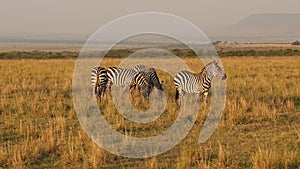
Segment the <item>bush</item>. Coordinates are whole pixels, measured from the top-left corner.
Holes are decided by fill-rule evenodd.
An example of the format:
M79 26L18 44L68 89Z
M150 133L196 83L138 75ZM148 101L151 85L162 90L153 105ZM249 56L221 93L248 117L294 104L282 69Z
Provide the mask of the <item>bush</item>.
M292 45L300 45L300 43L297 39L297 41L292 42Z

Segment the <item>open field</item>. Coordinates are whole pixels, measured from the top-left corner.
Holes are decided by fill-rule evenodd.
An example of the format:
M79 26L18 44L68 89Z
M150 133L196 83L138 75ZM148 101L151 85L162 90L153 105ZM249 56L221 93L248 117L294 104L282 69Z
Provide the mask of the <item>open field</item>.
M227 82L227 94L226 107L221 122L212 137L206 142L202 144L197 143L200 130L209 109L201 107L195 124L188 136L178 145L172 149L158 156L142 159L133 159L120 157L109 153L95 145L79 125L72 101L72 76L76 59L8 60L4 59L0 61L0 168L258 168L300 168L300 56L291 56L287 57L231 57L221 58L228 77ZM124 134L133 134L137 136L153 135L158 134L168 128L177 116L174 99L175 91L172 78L158 71L159 78L165 81L164 87L170 103L166 110L158 120L151 124L134 126L115 111L108 95L104 104L100 104L107 119L115 129ZM199 65L194 58L184 58L185 62L195 71L200 71ZM104 62L105 66L118 64L121 60L108 58ZM138 99L133 103L137 105Z

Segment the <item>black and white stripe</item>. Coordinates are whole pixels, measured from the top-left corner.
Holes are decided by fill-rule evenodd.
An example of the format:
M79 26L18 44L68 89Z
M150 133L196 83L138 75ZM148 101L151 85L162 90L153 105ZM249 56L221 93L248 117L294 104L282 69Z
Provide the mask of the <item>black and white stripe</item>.
M130 85L130 92L133 93L133 91L137 86L139 93L142 92L142 93L145 98L149 98L149 95L153 86L144 75L145 74L140 73L136 73Z
M138 88L138 91L143 93L143 96L149 98L149 96L154 87L156 87L159 91L159 93L160 95L163 89L161 85L155 69L144 65L137 65L134 67L134 71L135 69L137 73L134 77L131 85L130 86L130 91L133 92L133 89Z
M129 69L113 67L109 67L107 71L108 75L108 81L109 79L108 86L109 88L112 85L120 86L124 87L128 87L132 81L132 80L134 76L137 72L133 69Z
M108 77L106 69L101 67L94 67L91 72L91 82L94 92L95 95L101 99L101 98L104 94L107 86L108 81Z
M140 72L145 70L149 68L148 66L142 65L136 65L134 68L134 69L136 72Z
M176 99L179 103L180 104L182 94L187 93L200 93L204 95L204 104L206 104L206 100L207 98L208 92L211 86L211 82L213 78L213 77L217 76L222 77L223 80L225 80L227 76L226 75L223 70L220 66L218 61L213 61L205 66L199 74L195 74L188 71L182 71L176 74L174 81L176 88Z
M144 70L140 73L144 74L144 76L148 79L149 83L150 83L159 90L161 90L162 92L163 89L161 85L160 81L156 72L155 69L150 67L150 68Z
M161 85L160 81L154 68L145 66L143 65L136 65L134 69L135 70L139 73L146 77L146 78L148 81L152 86L152 87L156 87L158 89L162 91L163 89ZM152 91L152 88L151 89Z

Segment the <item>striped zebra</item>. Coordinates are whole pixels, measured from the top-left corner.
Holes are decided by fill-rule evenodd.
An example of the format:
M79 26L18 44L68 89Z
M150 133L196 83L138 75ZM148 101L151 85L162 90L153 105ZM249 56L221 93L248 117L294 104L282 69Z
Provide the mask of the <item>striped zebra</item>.
M176 88L176 95L175 99L180 106L181 99L183 94L186 93L200 93L204 95L204 105L206 105L208 92L211 86L211 82L214 76L215 77L222 77L222 80L225 80L227 77L223 70L220 66L218 61L214 61L206 65L199 74L194 74L188 71L182 71L176 74L174 81Z
M135 74L130 85L130 93L133 93L133 90L137 87L140 94L141 91L144 97L145 98L149 98L149 95L153 87L153 85L151 84L143 73L140 72Z
M94 67L91 72L91 82L94 92L95 96L101 100L101 96L102 98L104 94L107 86L108 81L108 77L106 69L101 67Z
M159 79L156 72L154 68L151 67L141 72L142 73L143 73L151 84L159 90L161 90L162 92L163 89Z
M134 76L137 72L133 69L127 69L115 67L110 67L107 69L108 77L108 83L107 87L110 88L111 85L122 86L122 87L126 87L125 89L130 85Z
M149 82L151 86L151 91L150 89L149 94L152 90L154 86L155 87L159 90L162 91L163 89L160 82L156 72L154 68L145 66L143 65L136 65L134 69L135 70L140 74L142 74L145 78L146 76L147 81Z

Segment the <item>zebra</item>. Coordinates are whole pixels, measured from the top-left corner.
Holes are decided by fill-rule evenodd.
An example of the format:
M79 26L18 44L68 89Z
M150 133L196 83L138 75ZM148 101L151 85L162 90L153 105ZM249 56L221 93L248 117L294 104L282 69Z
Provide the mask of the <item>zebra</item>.
M137 72L133 69L129 69L114 67L110 67L107 69L108 77L108 81L107 86L109 89L111 85L122 86L122 87L126 87L125 89L130 85L134 76Z
M158 89L162 90L162 87L159 81L158 77L154 68L150 68L146 66L142 65L137 65L132 69L126 69L114 67L109 67L107 71L108 75L108 87L109 89L112 84L119 86L126 86L125 91L129 85L130 92L132 93L132 89L136 87L137 86L138 88L148 92L146 95L149 96L150 93L154 85Z
M91 72L91 82L94 92L95 96L101 100L101 96L102 98L104 94L107 86L108 81L108 77L106 69L101 67L94 67Z
M208 92L211 86L211 82L214 76L219 77L221 77L223 81L227 78L226 74L220 66L218 61L215 60L205 66L199 74L194 74L188 71L182 71L176 74L174 81L176 88L176 94L175 99L180 106L180 104L182 96L182 94L187 93L200 93L204 95L204 105L206 106Z
M151 84L159 90L163 91L163 89L159 79L156 72L154 68L151 67L147 69L141 72L141 73L145 74L146 77Z
M163 91L163 89L156 72L154 68L145 66L143 65L137 65L134 67L134 71L135 70L140 74L141 74L146 77L146 78L150 84L151 86L151 91L150 89L149 93L152 91L153 87L156 87L158 90Z
M134 90L137 86L138 88L139 93L140 93L142 89L142 92L143 96L148 99L149 97L149 95L153 87L153 85L149 82L147 78L143 73L140 72L135 74L130 85L130 89L129 90L132 95L133 91L133 88Z
M137 74L134 78L131 85L130 86L131 89L136 87L137 85L139 90L139 92L142 87L146 87L147 88L142 90L148 90L148 97L151 92L154 86L155 87L160 91L160 92L164 90L163 89L159 81L159 79L156 72L154 68L145 66L143 65L137 65L133 68L138 72ZM149 83L149 85L147 86L142 84ZM141 78L142 76L146 78ZM147 80L147 82L143 82L146 80ZM140 79L137 79L138 78Z

